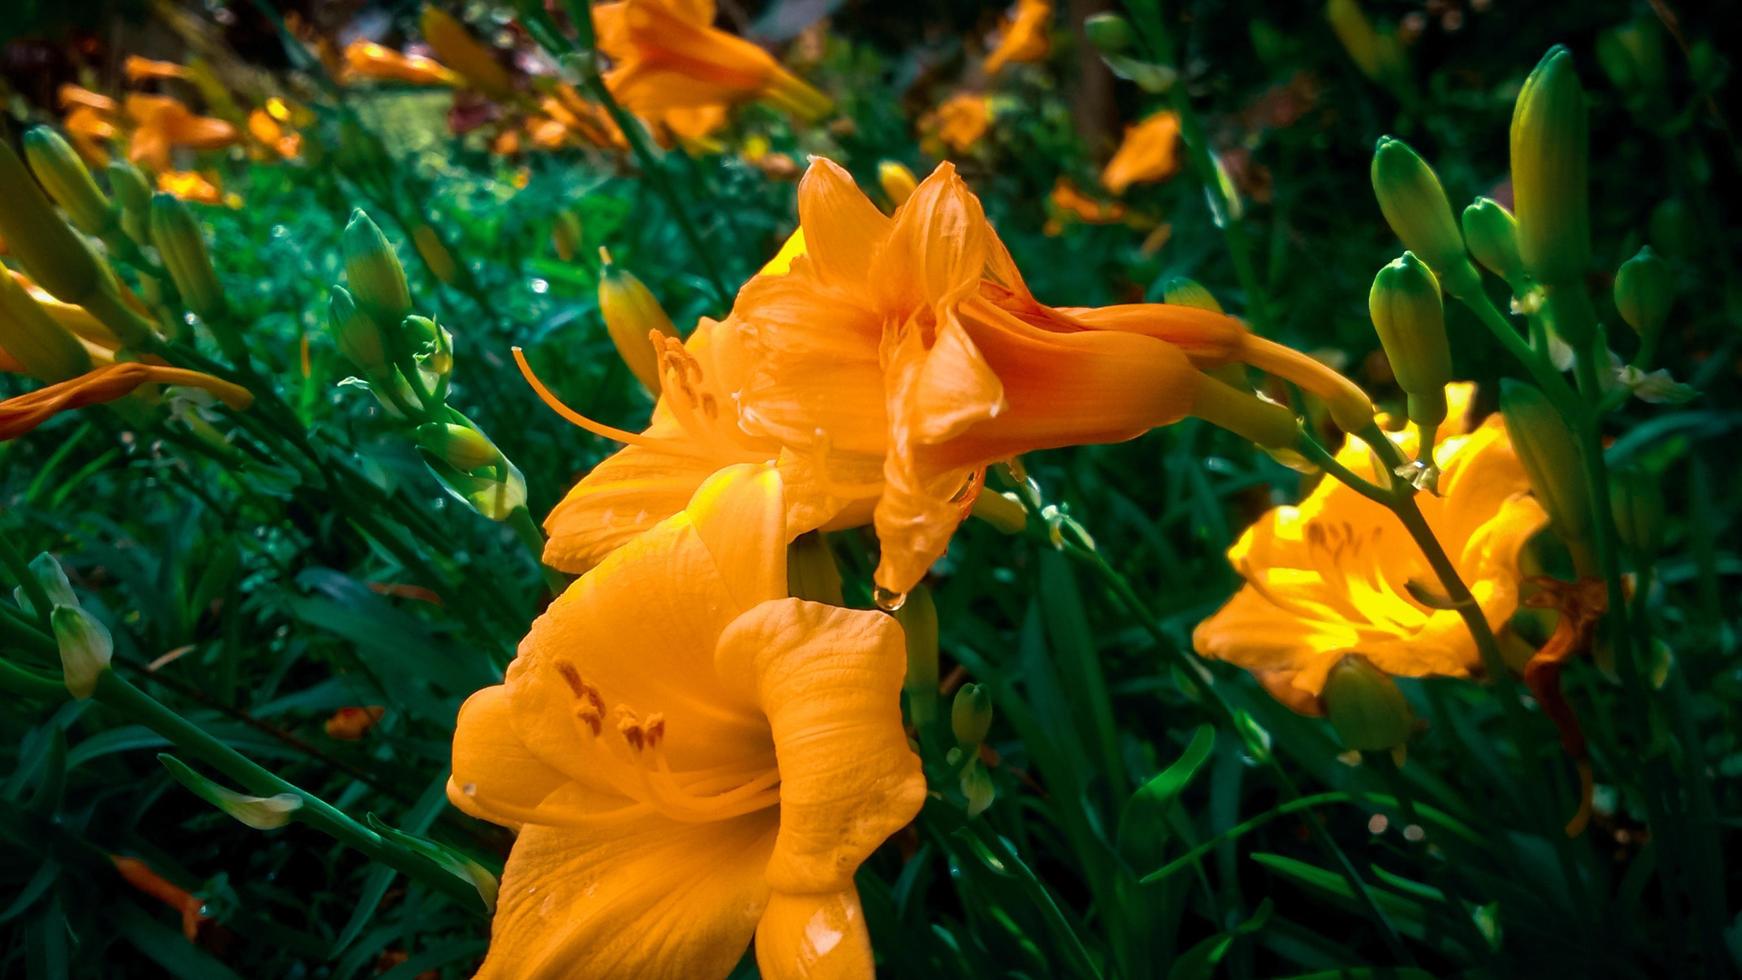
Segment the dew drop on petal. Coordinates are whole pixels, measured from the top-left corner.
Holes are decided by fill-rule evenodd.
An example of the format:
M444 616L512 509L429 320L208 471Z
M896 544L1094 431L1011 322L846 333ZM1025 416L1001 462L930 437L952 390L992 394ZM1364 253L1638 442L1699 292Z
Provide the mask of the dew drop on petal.
M879 586L873 589L873 600L877 607L886 612L893 613L899 611L905 604L907 597L905 593L893 591Z

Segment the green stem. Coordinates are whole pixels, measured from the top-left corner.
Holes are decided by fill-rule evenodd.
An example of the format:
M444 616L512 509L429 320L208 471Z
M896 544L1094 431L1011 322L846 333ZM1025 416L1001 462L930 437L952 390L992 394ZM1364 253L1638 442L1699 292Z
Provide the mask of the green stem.
M545 564L542 557L545 546L545 539L527 508L522 506L511 512L507 522L538 566L552 595L559 596L569 585L568 579L559 571Z

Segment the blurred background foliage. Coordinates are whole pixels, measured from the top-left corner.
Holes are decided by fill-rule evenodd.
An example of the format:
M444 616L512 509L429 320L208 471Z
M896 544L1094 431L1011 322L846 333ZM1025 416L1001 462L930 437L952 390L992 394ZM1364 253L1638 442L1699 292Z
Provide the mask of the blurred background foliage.
M1717 822L1686 836L1647 830L1638 788L1599 781L1597 819L1580 839L1558 835L1575 790L1549 725L1533 715L1539 745L1504 744L1490 692L1460 681L1403 682L1422 725L1397 782L1344 752L1327 724L1290 713L1225 664L1186 669L1191 632L1238 584L1223 552L1260 511L1303 493L1303 477L1218 430L1189 422L1122 445L1050 453L1026 463L1051 502L1066 506L1133 588L1126 597L1036 533L1015 539L970 522L934 573L947 689L968 679L988 685L998 716L983 755L997 798L978 818L938 800L861 873L868 919L889 977L1364 975L1649 976L1734 973L1742 951L1735 865L1694 848L1710 838L1735 853L1742 747L1736 625L1739 395L1738 145L1727 114L1733 84L1723 5L1390 0L1363 5L1404 54L1379 80L1362 74L1317 4L1167 3L1181 78L1240 206L1220 215L1191 174L1130 192L1130 223L1072 221L1050 198L1061 176L1089 189L1125 125L1156 108L1156 98L1110 75L1076 29L1097 2L1061 4L1052 57L997 79L990 133L955 159L1043 302L1080 306L1159 298L1163 282L1189 275L1272 335L1339 365L1382 398L1396 399L1364 306L1372 273L1399 251L1372 198L1367 163L1379 135L1403 137L1435 165L1456 207L1481 194L1508 200L1506 130L1520 81L1551 43L1572 48L1591 96L1594 268L1611 270L1646 242L1671 260L1681 296L1664 341L1665 365L1703 393L1686 406L1632 405L1611 456L1647 464L1668 499L1652 607L1674 728L1625 731L1621 689L1598 664L1576 664L1567 685L1590 723L1602 772L1624 751L1696 766L1709 779ZM169 435L88 411L0 447L0 532L19 555L53 552L117 639L116 660L138 684L229 745L358 817L368 812L499 868L509 837L450 809L442 794L454 714L464 695L496 678L545 594L514 534L453 501L373 400L355 388L325 326L328 285L341 280L340 233L353 207L370 208L402 250L416 308L453 331L457 368L452 399L522 467L537 516L612 447L563 423L531 397L507 353L519 344L562 399L594 418L637 429L650 403L616 356L597 312L598 244L650 285L681 329L726 311L664 205L625 159L589 151L497 156L478 133L454 135L455 97L393 86L328 92L294 72L264 6L332 38L416 42L418 3L19 2L0 13L4 103L13 129L52 118L60 83L118 92L122 57L205 58L257 86L317 105L307 142L336 149L346 111L383 139L397 178L388 195L321 161L208 160L239 206L200 207L221 281L257 360L313 437L351 459L373 490L344 500L288 464L218 465ZM10 976L399 977L467 975L488 934L473 910L300 826L250 831L181 789L155 759L167 740L90 703L17 700L0 721L0 973ZM752 139L792 159L829 154L871 187L885 158L925 173L936 159L916 121L964 84L1004 9L979 3L723 2L723 23L787 50L848 121L809 131L754 106L737 113L721 147L672 167L725 284L749 277L794 226L792 182L748 159ZM1457 366L1491 408L1507 362L1466 311L1447 308ZM439 282L405 245L409 219L438 227L465 269L456 286ZM1642 31L1661 71L1651 86L1597 55L1619 30ZM866 541L851 533L834 541L854 605L870 606ZM1311 832L1316 819L1370 889L1353 894ZM587 246L565 260L551 246L552 221L577 216ZM1225 244L1229 224L1250 248L1255 276L1244 284ZM466 19L511 35L509 11L467 2ZM0 654L45 666L53 654L12 633ZM119 874L115 855L142 860L169 890ZM1236 713L1231 727L1200 696L1207 675ZM384 708L357 738L334 718Z

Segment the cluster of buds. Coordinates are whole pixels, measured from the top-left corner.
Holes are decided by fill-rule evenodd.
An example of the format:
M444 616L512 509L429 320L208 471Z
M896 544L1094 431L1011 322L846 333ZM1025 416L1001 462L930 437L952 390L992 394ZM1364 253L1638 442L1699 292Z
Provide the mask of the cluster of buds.
M364 386L374 394L389 417L405 425L428 466L450 493L486 517L503 522L526 504L526 484L520 471L473 422L447 403L453 363L452 335L430 318L413 313L409 287L400 260L378 226L361 210L354 213L342 236L347 285L331 288L328 323L341 354L361 372L347 383Z

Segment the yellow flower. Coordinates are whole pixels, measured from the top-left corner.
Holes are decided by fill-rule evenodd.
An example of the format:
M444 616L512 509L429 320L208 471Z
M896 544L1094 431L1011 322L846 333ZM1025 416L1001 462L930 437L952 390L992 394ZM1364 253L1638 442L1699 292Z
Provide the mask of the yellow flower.
M1014 15L1006 19L998 44L986 59L985 68L987 76L995 76L1007 63L1030 63L1044 60L1050 51L1050 40L1048 34L1053 8L1049 0L1018 0Z
M344 51L344 66L340 80L347 84L363 79L394 81L417 85L426 85L458 87L462 81L459 75L433 59L424 56L404 54L374 42L359 39L348 44Z
M1481 669L1481 657L1457 611L1431 608L1410 595L1410 582L1438 594L1442 587L1419 550L1392 512L1328 477L1299 505L1274 508L1243 534L1228 556L1247 584L1219 611L1196 628L1193 644L1202 656L1234 662L1252 672L1274 696L1299 712L1316 714L1327 672L1347 653L1360 653L1385 673L1401 676L1467 676ZM1528 493L1530 484L1496 413L1470 432L1466 423L1474 386L1460 382L1446 387L1451 412L1441 432L1452 434L1437 446L1440 496L1419 495L1418 505L1495 630L1502 630L1518 606L1521 575L1518 564L1520 548L1547 523L1546 512ZM1336 458L1360 477L1377 478L1370 448L1352 436ZM1403 450L1413 455L1413 435L1402 436Z
M613 94L630 112L657 119L669 110L767 100L807 121L820 118L833 109L829 98L792 74L757 44L711 27L716 12L713 0L621 0L596 6L593 11L599 49L613 62L604 79Z
M921 129L956 153L965 153L978 143L989 130L992 120L992 111L989 99L983 94L966 92L954 95L921 120Z
M157 178L158 190L172 195L179 199L203 204L216 205L224 203L223 191L210 179L196 171L163 171Z
M898 699L906 662L902 631L891 617L788 598L784 515L780 479L764 466L727 469L702 485L686 508L616 552L570 587L535 623L501 685L476 692L460 710L448 797L460 810L520 830L506 866L482 978L723 978L733 970L753 936L763 977L873 977L872 956L853 876L868 855L918 812L925 782L903 731Z
M1164 181L1178 171L1180 164L1178 156L1180 128L1178 116L1171 111L1161 111L1126 129L1123 141L1100 175L1103 186L1112 193L1121 194L1133 184Z

